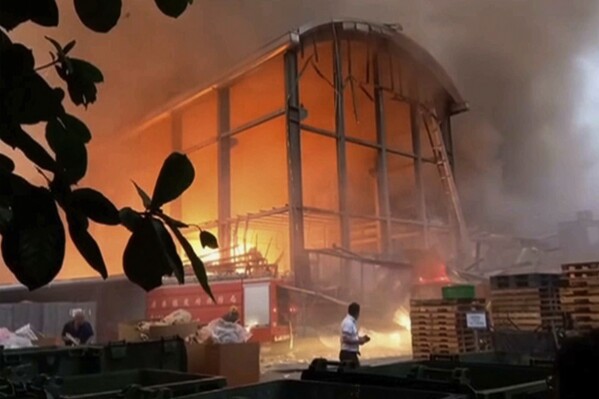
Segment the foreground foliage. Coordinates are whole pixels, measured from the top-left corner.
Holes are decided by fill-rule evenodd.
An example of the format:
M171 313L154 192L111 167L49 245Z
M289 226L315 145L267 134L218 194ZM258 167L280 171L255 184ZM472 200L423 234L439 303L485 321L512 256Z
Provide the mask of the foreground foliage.
M184 269L173 236L184 250L203 289L212 297L204 265L182 232L189 225L170 217L161 210L164 205L180 197L194 180L195 170L185 154L173 153L164 162L151 196L134 183L143 204L143 210L135 210L129 207L119 210L99 191L78 186L88 169L87 147L93 136L84 122L66 112L64 105L66 94L75 105L87 108L97 100L98 86L105 80L102 73L93 63L71 56L77 46L74 40L63 45L47 36L51 59L46 65L37 66L32 51L21 43L13 43L8 33L20 24L28 22L47 27L59 26L59 11L55 0L1 0L0 8L0 140L23 154L45 178L47 185L39 187L16 173L14 161L5 154L0 154L0 226L2 256L6 265L19 281L32 290L48 284L58 275L64 262L66 239L64 219L72 241L87 263L103 278L107 278L107 268L100 248L88 230L90 222L113 226L122 225L132 232L123 256L123 270L129 279L147 291L160 286L163 276L175 275L180 284L184 283ZM82 23L94 32L107 33L116 25L121 15L122 0L74 0L75 9ZM165 15L175 18L183 13L192 0L155 0L156 5ZM39 73L48 68L53 68L64 83L62 87L51 87ZM45 124L45 143L28 133L26 127L39 124ZM202 246L217 248L216 238L207 231L199 231Z

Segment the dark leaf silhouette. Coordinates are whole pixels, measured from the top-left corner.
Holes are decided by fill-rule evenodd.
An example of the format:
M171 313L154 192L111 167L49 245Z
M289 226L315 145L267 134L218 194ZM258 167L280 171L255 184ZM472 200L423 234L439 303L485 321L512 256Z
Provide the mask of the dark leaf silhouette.
M162 245L162 250L172 271L180 284L184 284L184 273L183 264L178 254L174 241L164 226L162 222L154 219L154 227Z
M70 237L79 252L89 265L101 275L104 280L108 277L107 269L100 249L96 241L88 232L88 223L84 215L81 214L74 211L69 211L67 214L67 222L68 224Z
M103 82L104 78L100 70L92 64L86 61L74 58L67 57L65 62L56 68L59 75L67 84L69 95L74 104L79 105L83 105L86 107L90 104L95 102L97 97L97 91L96 84Z
M192 4L193 0L155 0L156 4L162 13L168 16L175 18L179 17L186 9L189 4Z
M218 248L218 244L217 239L213 234L207 231L202 230L199 235L201 244L203 248L207 247L212 249L216 249Z
M2 63L0 70L0 83L3 87L0 91L0 121L7 125L34 124L51 119L64 111L61 103L64 97L64 92L60 89L52 89L45 80L33 70L33 57L30 50L19 44L12 44L2 47L0 56Z
M75 0L74 2L76 11L83 24L88 28L96 32L105 33L111 30L117 23L121 15L122 1L120 0Z
M132 181L132 182L135 187L138 194L142 200L142 205L143 203L144 208L149 209L151 205L151 200L149 196L136 182Z
M126 227L129 231L133 232L136 228L138 224L142 221L142 216L131 208L129 207L125 207L119 211L119 217L122 225Z
M71 195L71 206L75 209L79 211L87 217L95 222L107 225L118 225L120 222L119 212L115 206L102 193L90 188L81 188L73 191Z
M76 43L76 41L74 40L70 41L67 45L63 47L59 42L48 36L45 36L46 40L48 40L54 47L55 48L57 57L60 62L66 62L66 56L74 47Z
M31 290L37 289L51 282L60 271L64 259L65 249L65 233L53 198L48 190L31 186L27 193L16 197L12 205L12 218L3 235L2 246L2 253L5 264L20 282Z
M0 3L0 25L9 31L13 29L20 24L29 20L43 26L50 27L58 25L59 18L57 5L55 0L2 0Z
M12 211L9 209L2 206L0 206L0 235L3 235L6 231L12 217Z
M151 203L151 209L159 209L162 205L179 197L192 183L195 176L195 172L192 164L186 155L174 152L164 162L159 174L154 190Z
M56 168L56 164L54 160L43 147L28 134L19 126L14 126L5 130L0 130L0 139L10 146L21 150L26 157L40 168L50 171L54 171Z
M155 229L153 221L151 217L144 217L136 226L128 242L123 255L123 263L124 271L129 280L138 285L145 290L149 291L161 285L163 276L172 274L172 270L162 248L162 244Z
M56 161L61 172L64 173L66 181L71 184L75 184L85 175L87 168L87 152L81 131L65 126L59 119L55 119L48 122L46 126L46 139L50 147L56 155Z
M5 172L9 172L9 173L14 171L15 165L13 161L8 157L3 154L0 154L0 169Z
M170 229L175 235L180 244L184 250L192 266L195 275L203 289L210 297L214 302L216 302L212 293L211 289L209 285L205 267L202 261L195 253L192 246L179 230L179 229L169 224Z

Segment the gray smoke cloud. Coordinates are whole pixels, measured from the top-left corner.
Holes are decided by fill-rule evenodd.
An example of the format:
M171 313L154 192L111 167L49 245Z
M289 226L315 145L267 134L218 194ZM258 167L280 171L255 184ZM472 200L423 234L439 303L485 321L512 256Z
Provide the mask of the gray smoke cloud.
M45 60L49 46L40 34L48 34L64 42L76 37L78 44L75 53L82 58L92 60L105 72L106 82L101 89L98 103L87 111L77 110L100 138L116 137L122 128L138 121L169 99L193 87L202 85L279 35L311 21L350 17L378 22L401 23L406 33L430 51L446 68L471 104L471 111L454 120L459 185L471 224L514 229L523 234L542 233L560 219L569 218L580 208L596 209L598 167L596 157L599 141L597 133L599 50L597 43L597 20L599 3L592 0L452 0L436 1L408 0L197 0L179 20L167 19L147 0L125 0L123 21L108 36L88 32L76 19L71 0L61 0L61 27L57 29L39 29L26 26L17 30L17 38L33 45L40 60Z

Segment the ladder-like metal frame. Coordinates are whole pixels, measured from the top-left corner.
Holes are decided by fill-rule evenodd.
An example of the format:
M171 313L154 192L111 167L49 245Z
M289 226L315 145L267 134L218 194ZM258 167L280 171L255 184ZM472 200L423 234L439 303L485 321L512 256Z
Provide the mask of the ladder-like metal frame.
M454 176L443 138L441 128L434 110L431 110L424 107L420 107L419 111L427 133L430 142L434 157L435 163L437 167L445 193L452 208L452 212L458 227L462 245L466 242L467 236L467 230L458 193L457 187L455 183Z

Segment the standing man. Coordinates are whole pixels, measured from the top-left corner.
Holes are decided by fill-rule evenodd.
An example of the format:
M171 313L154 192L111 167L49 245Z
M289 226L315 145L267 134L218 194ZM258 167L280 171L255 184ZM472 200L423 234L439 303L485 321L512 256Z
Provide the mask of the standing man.
M359 347L369 342L371 338L366 335L361 337L359 335L357 323L360 313L360 305L356 303L351 303L348 308L348 313L341 324L341 349L339 357L341 362L349 362L354 363L357 367L360 364L359 359L360 352Z
M74 315L73 319L65 324L63 328L62 335L63 340L67 346L78 345L83 345L89 342L89 341L94 335L93 329L90 323L85 320L84 312L78 310Z

